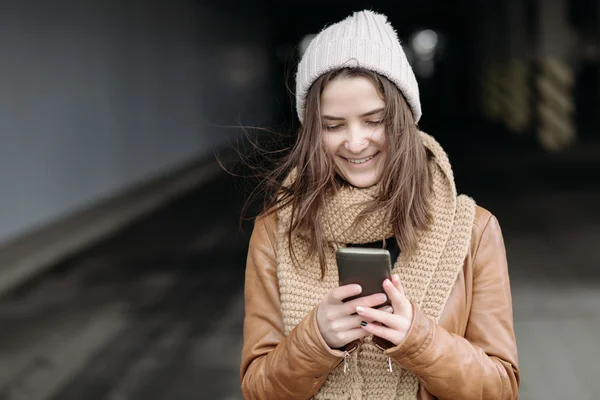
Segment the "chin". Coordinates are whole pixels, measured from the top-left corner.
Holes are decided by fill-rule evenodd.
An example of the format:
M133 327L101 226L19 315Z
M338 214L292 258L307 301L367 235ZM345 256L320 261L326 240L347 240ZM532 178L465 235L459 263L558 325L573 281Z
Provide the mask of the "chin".
M342 178L349 184L355 187L360 188L367 188L372 186L378 183L379 179L377 176L361 177L354 176L347 174L341 174Z

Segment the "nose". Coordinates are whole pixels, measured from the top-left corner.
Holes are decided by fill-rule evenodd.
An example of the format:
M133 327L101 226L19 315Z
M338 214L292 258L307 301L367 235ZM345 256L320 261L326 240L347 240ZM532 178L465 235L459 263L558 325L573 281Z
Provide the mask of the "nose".
M344 143L344 146L346 150L353 153L358 154L365 150L369 145L369 136L367 132L363 132L363 130L355 128L348 131L348 136Z

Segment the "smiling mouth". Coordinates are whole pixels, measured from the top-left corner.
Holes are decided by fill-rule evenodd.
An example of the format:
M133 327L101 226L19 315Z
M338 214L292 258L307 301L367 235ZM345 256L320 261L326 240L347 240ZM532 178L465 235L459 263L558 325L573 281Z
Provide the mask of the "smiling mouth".
M359 159L351 159L343 157L347 160L347 161L353 164L362 164L367 162L371 160L376 157L379 153L377 153L371 156Z

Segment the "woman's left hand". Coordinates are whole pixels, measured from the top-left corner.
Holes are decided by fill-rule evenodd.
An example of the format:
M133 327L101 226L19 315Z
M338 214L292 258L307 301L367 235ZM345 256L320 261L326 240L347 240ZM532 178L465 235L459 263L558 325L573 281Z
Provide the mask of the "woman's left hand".
M399 345L406 337L410 329L413 317L413 310L412 305L405 294L399 276L394 274L391 282L388 278L384 281L383 286L385 292L392 302L393 313L366 307L357 307L356 312L365 318L383 324L368 323L364 322L361 324L363 329L376 336L380 337L389 341L395 345Z

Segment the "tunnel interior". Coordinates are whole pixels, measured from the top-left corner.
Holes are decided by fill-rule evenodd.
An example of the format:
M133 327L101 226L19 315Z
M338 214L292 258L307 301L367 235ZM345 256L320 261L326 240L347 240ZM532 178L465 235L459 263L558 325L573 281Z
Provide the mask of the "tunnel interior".
M293 96L296 67L307 39L329 24L365 7L388 15L416 72L424 115L418 127L438 139L450 157L459 193L466 193L500 220L508 254L516 331L523 374L520 397L530 399L590 398L599 392L597 333L600 328L600 259L595 249L600 240L600 67L600 8L597 0L426 0L409 2L308 0L302 2L189 0L178 2L121 2L2 3L0 11L0 83L0 205L0 327L0 378L0 399L241 399L239 370L244 310L244 269L255 215L262 211L260 193L244 215L242 210L258 181L244 162L253 148L247 139L257 137L267 146L294 142L299 125Z

